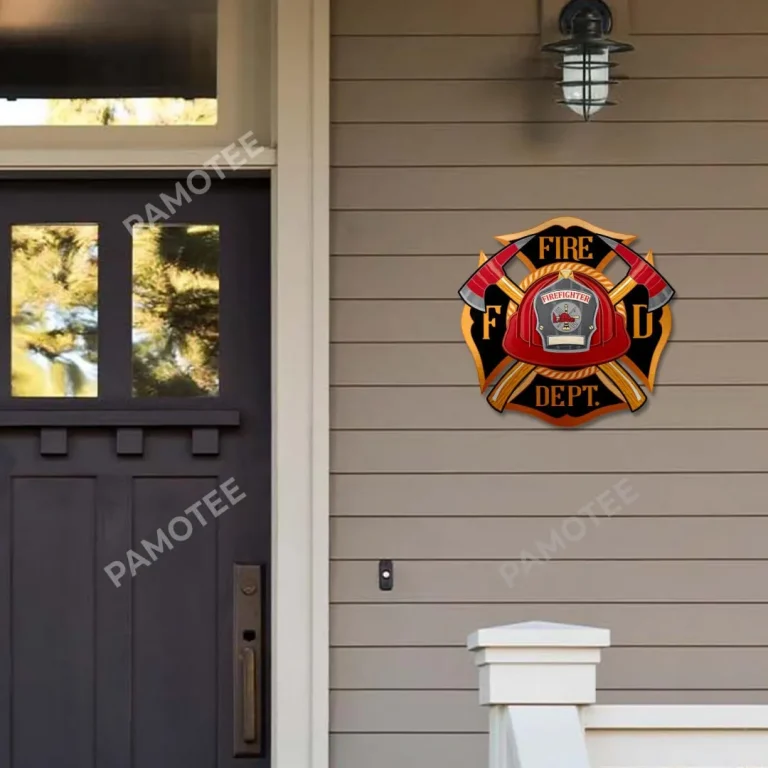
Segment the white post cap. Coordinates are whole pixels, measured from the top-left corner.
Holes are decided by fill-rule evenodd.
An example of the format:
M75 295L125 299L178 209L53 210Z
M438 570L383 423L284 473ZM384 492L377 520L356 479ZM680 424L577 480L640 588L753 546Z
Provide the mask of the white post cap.
M480 703L490 705L550 704L555 705L592 704L596 699L596 667L600 660L600 649L610 645L610 633L607 629L543 622L526 622L504 626L480 629L468 637L468 649L475 653L475 661L480 670Z

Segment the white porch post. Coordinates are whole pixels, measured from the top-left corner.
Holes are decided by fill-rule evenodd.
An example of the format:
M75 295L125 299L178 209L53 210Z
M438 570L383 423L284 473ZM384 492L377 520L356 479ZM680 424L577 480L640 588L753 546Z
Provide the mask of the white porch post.
M480 705L490 706L490 768L589 768L585 738L578 707L594 703L596 698L596 667L600 660L601 648L610 646L610 632L604 629L540 622L529 622L478 630L468 638L468 649L474 652L480 680Z
M273 251L272 258L273 310L273 503L272 760L273 768L326 768L329 764L329 433L329 322L330 308L329 265L329 92L330 0L275 0L276 26L274 45L276 76L275 110L278 161L273 190Z

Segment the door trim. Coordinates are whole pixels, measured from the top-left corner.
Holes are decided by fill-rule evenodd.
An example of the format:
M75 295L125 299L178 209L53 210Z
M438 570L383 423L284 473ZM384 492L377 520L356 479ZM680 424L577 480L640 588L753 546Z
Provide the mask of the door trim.
M330 27L329 0L276 0L276 127L278 159L272 194L274 239L273 244L273 518L272 567L274 576L272 628L272 756L274 768L327 768L329 761L329 379L329 319L330 315L329 258L329 65Z

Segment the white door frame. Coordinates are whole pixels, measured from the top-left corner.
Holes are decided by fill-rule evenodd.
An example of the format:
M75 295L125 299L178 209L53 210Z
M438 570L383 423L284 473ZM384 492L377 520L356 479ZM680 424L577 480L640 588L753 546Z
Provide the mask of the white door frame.
M329 291L329 99L330 0L272 0L272 145L242 168L272 173L272 240L272 642L271 756L273 768L327 768L329 759ZM199 168L239 133L224 138L217 129L129 128L0 128L0 171L80 171L180 169ZM254 0L219 0L229 9L245 8ZM173 137L200 137L197 145ZM248 77L237 75L241 87Z
M272 748L274 768L324 768L329 763L329 618L329 180L329 0L276 0L276 108L277 170L274 190L273 297L274 344L273 349L273 535L272 566L275 584L273 595Z

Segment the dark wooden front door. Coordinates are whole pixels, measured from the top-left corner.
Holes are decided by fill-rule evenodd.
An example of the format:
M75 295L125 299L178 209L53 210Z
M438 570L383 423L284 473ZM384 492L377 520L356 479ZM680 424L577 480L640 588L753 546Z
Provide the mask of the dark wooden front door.
M266 765L268 752L268 663L270 470L269 187L263 180L216 181L207 194L180 196L175 180L0 181L0 768L217 768ZM132 215L146 219L148 203L157 222L128 230L123 222Z

